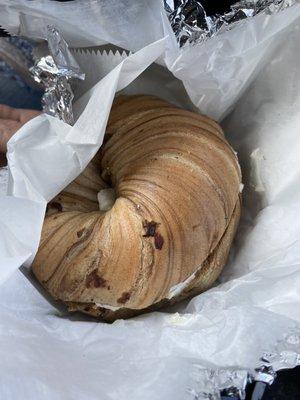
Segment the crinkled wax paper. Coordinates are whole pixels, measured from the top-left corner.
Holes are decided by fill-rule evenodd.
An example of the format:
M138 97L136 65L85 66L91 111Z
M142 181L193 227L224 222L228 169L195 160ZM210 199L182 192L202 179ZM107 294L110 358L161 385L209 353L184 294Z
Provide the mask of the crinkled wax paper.
M41 115L25 125L11 140L8 147L9 171L8 194L0 196L0 361L0 395L5 399L85 400L112 399L176 400L205 398L207 391L233 385L243 387L246 373L260 367L262 354L269 353L270 363L277 368L296 365L300 341L289 339L294 348L286 347L287 337L297 337L300 330L300 188L299 175L300 77L299 73L300 53L299 29L282 30L296 18L299 6L293 7L263 21L273 27L269 37L264 37L266 25L259 25L257 17L243 27L252 36L247 60L253 60L252 71L241 85L248 88L235 105L236 96L228 95L227 104L234 109L222 123L230 141L239 154L243 172L244 192L244 212L231 257L216 287L173 310L153 313L125 321L118 321L111 325L99 323L80 315L69 315L47 296L29 275L28 269L16 270L25 262L29 264L36 251L46 203L84 169L101 144L114 94L122 89L128 92L157 91L158 96L165 81L163 96L187 108L193 107L180 83L159 64L146 68L157 59L167 59L171 47L171 37L155 42L127 57L118 53L109 68L109 55L104 55L106 67L93 76L74 105L74 111L78 118L73 127L51 116ZM230 93L231 79L225 84L230 75L230 50L232 54L232 67L241 74L245 67L243 58L246 41L238 40L244 30L237 28L235 37L233 29L210 48L209 57L219 61L208 63L206 70L222 79L221 54L229 54L224 64L224 95ZM216 115L220 109L219 90L212 90L211 97L216 103ZM208 48L201 46L197 49L208 61ZM201 79L191 71L190 81ZM84 55L77 61L84 66ZM103 55L95 56L100 63ZM28 2L28 8L38 3Z
M216 119L221 120L227 115L259 71L269 59L270 56L286 36L288 28L299 16L300 10L300 3L273 15L266 15L260 14L255 17L240 21L235 28L224 32L202 43L185 47L178 51L177 43L169 41L170 46L165 57L165 62L174 75L182 81L192 101L198 109ZM169 25L165 23L166 31L171 35Z

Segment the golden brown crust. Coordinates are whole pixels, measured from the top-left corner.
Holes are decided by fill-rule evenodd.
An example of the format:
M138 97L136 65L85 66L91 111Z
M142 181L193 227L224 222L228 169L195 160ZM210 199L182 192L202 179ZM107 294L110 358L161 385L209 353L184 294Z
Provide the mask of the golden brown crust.
M72 310L76 309L109 320L124 317L162 306L169 295L171 288L187 279L197 271L194 278L180 294L173 298L171 302L200 292L210 287L220 273L226 261L240 215L239 187L241 180L240 170L236 156L224 138L222 130L215 122L206 117L180 109L152 96L121 96L115 101L107 127L107 140L97 156L80 176L52 201L44 223L40 248L33 265L33 270L36 276L54 297L67 303ZM111 210L104 212L98 211L97 192L111 184L117 193L117 199ZM105 305L120 308L116 311L105 310Z

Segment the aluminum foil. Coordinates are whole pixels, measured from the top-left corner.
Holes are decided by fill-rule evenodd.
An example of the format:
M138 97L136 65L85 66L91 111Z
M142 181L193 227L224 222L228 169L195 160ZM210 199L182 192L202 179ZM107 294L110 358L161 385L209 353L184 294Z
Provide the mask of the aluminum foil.
M246 386L249 381L249 376L248 371L244 370L230 369L217 369L219 370L197 368L197 366L194 367L193 375L194 387L188 390L190 395L191 400L216 400L228 398L235 399L246 399Z
M264 353L261 359L262 365L255 370L254 379L258 381L264 382L271 385L276 377L276 371L293 368L300 365L300 333L296 331L295 332L291 332L285 335L285 337L280 341L277 344L274 351L269 353Z
M212 16L208 15L200 0L164 0L165 9L174 32L181 47L187 43L197 43L205 40L227 29L231 29L233 25L240 21L264 12L264 13L271 14L278 12L296 3L298 0L242 0L232 5L229 12L221 15L217 14Z
M256 384L251 399L256 400L261 399L266 387L272 384L276 378L278 371L284 369L290 369L300 365L300 332L296 330L288 333L276 344L272 352L265 352L259 361L259 366L252 371L231 368L225 369L204 369L195 365L192 375L193 387L188 389L191 400L225 400L229 399L242 400L246 399L246 387L248 383L256 382Z
M68 124L73 125L74 121L72 103L74 96L71 85L72 79L78 79L83 80L86 76L80 71L80 67L71 53L66 42L60 34L57 29L52 26L48 26L46 35L50 54L40 58L30 70L35 80L44 86L45 90L42 100L44 112L50 115L58 117Z

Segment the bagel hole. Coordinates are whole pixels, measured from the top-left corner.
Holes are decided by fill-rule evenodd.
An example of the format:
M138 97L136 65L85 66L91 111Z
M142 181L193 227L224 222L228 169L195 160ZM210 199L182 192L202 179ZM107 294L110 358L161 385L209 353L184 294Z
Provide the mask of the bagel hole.
M110 210L113 206L116 200L116 193L114 188L106 188L101 190L100 190L97 195L98 202L100 211L106 211Z

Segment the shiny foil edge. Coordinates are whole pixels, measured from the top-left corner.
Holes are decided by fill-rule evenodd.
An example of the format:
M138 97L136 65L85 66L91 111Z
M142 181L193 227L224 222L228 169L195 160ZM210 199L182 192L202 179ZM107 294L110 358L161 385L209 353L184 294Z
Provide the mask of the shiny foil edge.
M32 73L34 80L43 86L45 90L42 100L43 111L47 114L58 118L70 125L74 125L74 120L72 104L74 96L72 88L72 81L75 79L84 80L85 76L81 71L79 66L69 49L67 43L59 32L55 27L48 25L46 32L46 37L48 44L49 54L43 56L36 60L34 66L30 68L30 72Z
M277 376L277 371L285 369L292 369L300 365L300 328L291 330L278 341L271 352L265 352L260 359L256 368L252 370L232 368L216 369L207 369L203 368L199 365L194 364L191 375L193 383L193 387L188 388L189 400L220 400L225 399L244 400L246 397L246 388L249 383L257 382L251 400L259 400L266 387L273 384Z
M164 6L170 23L180 47L189 44L201 43L218 34L230 29L239 22L245 19L250 18L262 13L269 14L274 14L297 3L297 0L242 0L230 6L230 11L221 15L217 14L212 16L208 16L205 9L199 0L164 0Z

